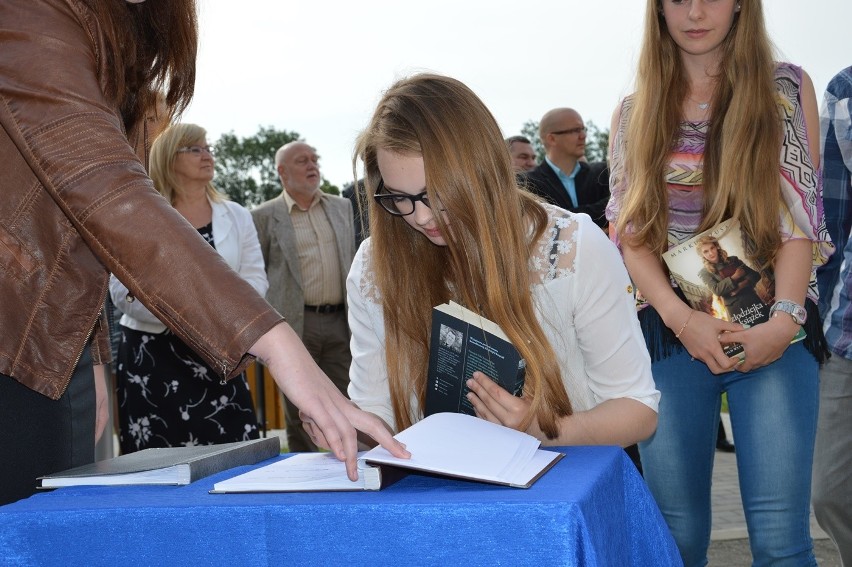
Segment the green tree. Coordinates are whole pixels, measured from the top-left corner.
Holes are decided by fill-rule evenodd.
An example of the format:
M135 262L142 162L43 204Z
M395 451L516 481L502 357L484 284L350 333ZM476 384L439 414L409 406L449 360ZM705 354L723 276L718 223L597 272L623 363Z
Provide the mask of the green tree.
M255 135L242 138L237 137L233 132L223 134L215 143L215 173L214 184L232 200L249 208L257 205L280 194L282 189L274 163L274 156L277 149L287 143L300 140L299 133L261 126ZM323 178L321 188L326 193L339 194L339 189Z
M610 134L609 129L601 130L594 122L590 121L587 124L587 140L585 152L586 158L589 162L607 161L608 153L609 136ZM526 136L531 142L536 153L537 159L540 163L544 160L545 154L545 150L539 134L539 121L530 120L525 122L521 130L522 135Z
M601 130L594 122L590 121L587 124L587 142L585 150L586 157L589 162L608 162L608 157L609 137L610 133L609 129Z
M323 177L322 182L320 186L320 190L328 194L340 196L341 195L341 191L339 187L330 183L328 180Z

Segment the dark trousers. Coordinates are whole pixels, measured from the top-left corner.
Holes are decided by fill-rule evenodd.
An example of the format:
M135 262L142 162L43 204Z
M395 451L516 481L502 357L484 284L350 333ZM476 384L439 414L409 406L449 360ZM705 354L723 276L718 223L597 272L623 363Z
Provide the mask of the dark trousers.
M638 445L634 444L626 447L624 449L628 456L634 464L641 476L643 472L640 455L638 449Z
M334 313L317 313L306 310L302 341L317 364L343 394L348 397L349 369L351 362L351 354L349 346L350 334L345 310ZM304 429L298 415L298 409L284 396L287 440L289 452L309 452L318 450Z
M37 477L94 462L95 394L91 355L88 346L84 351L65 392L59 400L53 400L28 388L6 375L0 374L0 504L6 504L29 496L35 492Z

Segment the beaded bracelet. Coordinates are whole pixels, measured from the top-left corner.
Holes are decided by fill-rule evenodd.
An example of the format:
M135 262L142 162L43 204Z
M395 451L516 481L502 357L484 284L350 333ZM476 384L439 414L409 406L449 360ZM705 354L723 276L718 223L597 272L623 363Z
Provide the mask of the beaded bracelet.
M689 315L679 330L675 335L676 336L674 337L679 339L682 334L687 327L690 320L695 310L691 310Z

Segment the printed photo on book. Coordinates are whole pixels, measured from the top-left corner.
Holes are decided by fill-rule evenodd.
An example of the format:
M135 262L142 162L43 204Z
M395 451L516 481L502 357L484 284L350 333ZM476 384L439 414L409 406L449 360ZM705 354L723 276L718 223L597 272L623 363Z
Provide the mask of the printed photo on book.
M464 338L464 334L461 330L453 328L447 325L441 324L440 327L440 333L439 342L443 347L451 349L457 353L461 353L462 342Z

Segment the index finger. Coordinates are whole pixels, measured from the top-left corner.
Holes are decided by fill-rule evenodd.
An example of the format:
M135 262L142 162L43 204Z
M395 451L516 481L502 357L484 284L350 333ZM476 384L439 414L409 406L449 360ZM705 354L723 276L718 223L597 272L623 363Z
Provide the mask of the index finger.
M338 460L345 462L348 477L352 480L357 480L357 436L355 428L347 417L340 409L332 403L331 407L323 407L326 411L309 416L326 439L330 450Z
M501 389L496 383L481 372L478 371L473 373L471 378L467 380L465 384L483 403L490 407L494 405L500 405L498 398L499 393L497 390Z
M369 436L395 457L404 459L408 459L411 455L404 445L393 437L382 421L377 417L354 407L357 413L350 418L351 422L355 428Z
M721 341L721 337L728 333L739 332L745 330L745 327L739 323L723 320L725 319L717 319L718 323L717 329L718 329L720 336Z
M477 371L473 373L473 378L469 382L471 391L475 394L493 415L504 425L507 420L517 408L518 398L513 396L501 386L482 372Z

